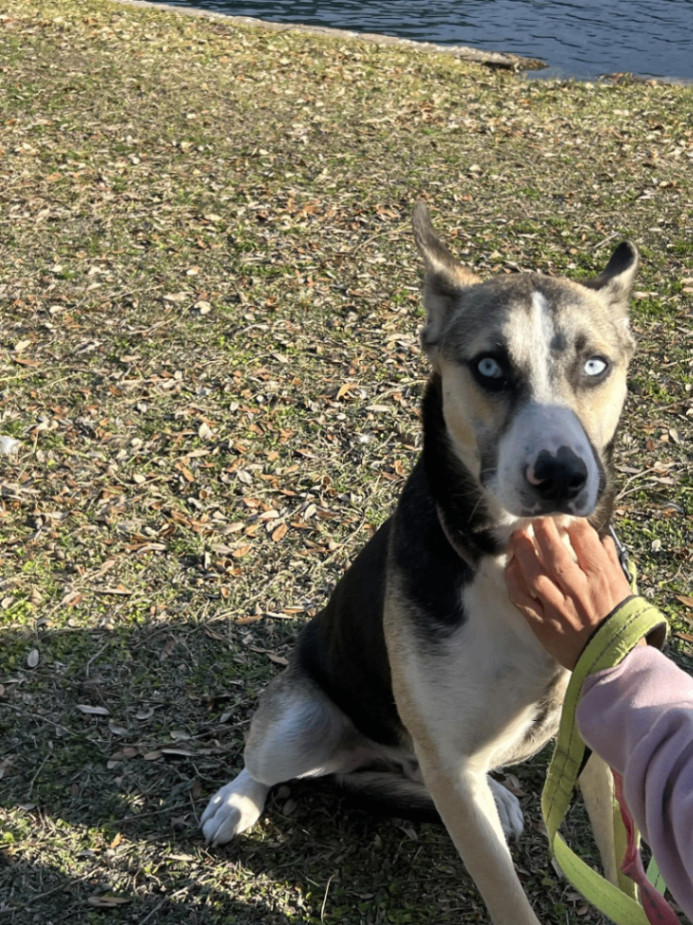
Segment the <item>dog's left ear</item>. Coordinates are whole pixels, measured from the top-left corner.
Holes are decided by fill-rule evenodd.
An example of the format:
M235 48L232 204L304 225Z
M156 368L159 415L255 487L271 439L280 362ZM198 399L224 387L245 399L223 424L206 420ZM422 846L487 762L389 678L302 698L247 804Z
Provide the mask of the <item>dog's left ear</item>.
M427 313L427 323L422 333L422 342L425 349L433 348L438 341L448 315L459 303L463 291L481 281L468 271L456 260L448 249L436 235L432 226L428 209L423 202L419 202L414 206L412 223L417 247L424 260L425 268L424 291L424 303Z
M630 241L620 243L613 253L605 269L595 278L584 283L587 287L600 292L607 300L609 305L626 314L628 309L628 303L635 275L639 262L639 255L635 246Z

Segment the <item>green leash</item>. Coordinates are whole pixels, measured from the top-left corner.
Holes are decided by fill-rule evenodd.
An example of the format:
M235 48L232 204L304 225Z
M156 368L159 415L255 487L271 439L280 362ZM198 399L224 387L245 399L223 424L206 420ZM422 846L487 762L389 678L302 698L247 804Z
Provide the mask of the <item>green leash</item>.
M567 688L555 750L549 766L541 803L551 851L567 879L587 899L617 925L650 925L643 907L637 899L635 883L625 876L619 877L619 886L612 884L587 864L570 849L558 831L568 811L582 766L586 748L577 730L575 715L584 682L588 675L600 670L618 665L643 636L651 636L655 645L663 645L667 627L662 615L640 596L628 599L603 623L587 645L574 670ZM616 850L621 858L625 855L627 837L618 805L615 801L613 819ZM664 886L656 866L650 865L647 878L663 893ZM621 560L634 588L635 579Z

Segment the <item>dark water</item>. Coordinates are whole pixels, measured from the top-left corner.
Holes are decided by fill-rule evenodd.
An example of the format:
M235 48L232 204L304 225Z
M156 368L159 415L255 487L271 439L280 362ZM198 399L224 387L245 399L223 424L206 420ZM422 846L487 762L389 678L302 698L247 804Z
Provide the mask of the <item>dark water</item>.
M585 78L619 72L687 80L693 80L693 0L417 0L292 0L244 0L167 0L171 3L275 21L313 24L365 32L375 32L443 44L459 44L541 58L551 66L549 71L537 72L539 76L569 75Z

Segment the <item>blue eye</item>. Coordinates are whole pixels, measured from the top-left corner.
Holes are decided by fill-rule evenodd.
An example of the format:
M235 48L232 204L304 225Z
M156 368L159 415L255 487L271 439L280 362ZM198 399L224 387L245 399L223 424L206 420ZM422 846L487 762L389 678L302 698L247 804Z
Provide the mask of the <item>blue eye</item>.
M469 368L477 384L483 389L490 392L502 392L511 386L511 372L510 363L504 355L496 356L492 354L480 354L475 358L470 360Z
M477 363L477 369L480 375L485 378L494 379L498 379L503 377L503 371L498 361L491 357L482 357Z
M602 356L595 356L588 359L584 366L584 371L587 376L594 377L602 375L608 368L608 362Z

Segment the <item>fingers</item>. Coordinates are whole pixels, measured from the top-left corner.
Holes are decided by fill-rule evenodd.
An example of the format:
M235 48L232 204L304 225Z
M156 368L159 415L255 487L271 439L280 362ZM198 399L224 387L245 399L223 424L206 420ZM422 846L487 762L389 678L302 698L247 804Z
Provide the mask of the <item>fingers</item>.
M586 580L582 564L576 557L575 551L566 545L560 533L555 520L551 518L543 518L533 523L535 539L543 566L546 573L564 592L581 587Z
M508 561L505 571L506 582L512 603L527 616L538 620L541 616L542 609L538 600L532 596L517 558L513 557Z
M528 530L524 529L516 532L511 539L510 547L512 568L511 573L515 583L512 587L520 587L523 598L523 606L536 610L537 598L546 606L560 607L564 599L564 593L557 580L553 569L547 566Z
M578 519L560 529L553 518L541 518L532 522L531 526L517 531L512 535L508 549L510 557L506 569L506 582L512 602L523 615L545 649L567 668L572 669L590 633L631 591L622 570L615 545L609 538L603 542L586 520Z
M618 551L615 542L610 536L602 538L602 544L612 565L615 566L621 567Z
M608 585L615 596L624 596L630 594L630 586L623 571L615 544L610 537L602 539L586 520L581 519L571 523L567 530L570 541L576 553L580 566L585 573L589 581L597 581Z
M580 518L571 522L567 528L567 533L581 569L589 576L599 572L605 567L605 548L599 535L586 519Z
M540 562L534 542L528 530L524 529L515 533L512 538L511 549L525 582L534 582L544 571Z
M534 521L530 527L515 532L509 544L509 553L517 559L516 582L523 581L530 599L540 597L545 608L554 606L560 610L568 598L572 599L580 611L590 611L598 604L600 608L611 602L616 603L631 593L629 584L623 572L614 543L610 538L603 541L584 518L570 522L564 530L560 530L553 518L541 518ZM567 535L570 547L563 541Z
M624 576L614 543L609 537L604 541L586 519L580 518L570 522L564 532L570 543L569 548L563 541L555 520L551 518L542 518L533 523L535 539L546 570L563 587L579 587L582 582L603 581L620 586L624 583Z

